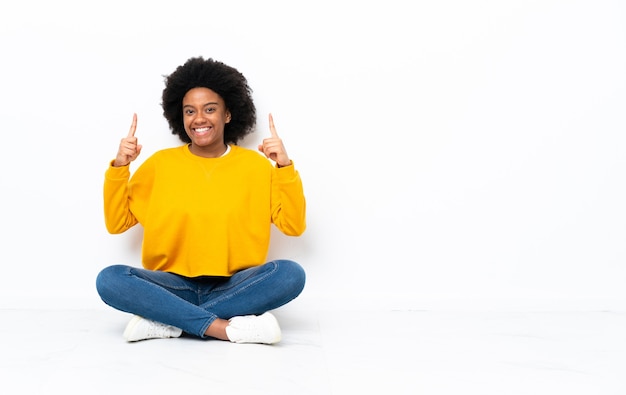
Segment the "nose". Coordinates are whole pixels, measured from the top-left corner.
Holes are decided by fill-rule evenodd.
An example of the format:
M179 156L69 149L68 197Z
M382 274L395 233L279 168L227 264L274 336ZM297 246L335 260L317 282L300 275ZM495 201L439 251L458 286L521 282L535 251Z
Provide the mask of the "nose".
M206 122L206 118L202 112L199 112L195 114L191 122L194 125L201 125L205 123Z

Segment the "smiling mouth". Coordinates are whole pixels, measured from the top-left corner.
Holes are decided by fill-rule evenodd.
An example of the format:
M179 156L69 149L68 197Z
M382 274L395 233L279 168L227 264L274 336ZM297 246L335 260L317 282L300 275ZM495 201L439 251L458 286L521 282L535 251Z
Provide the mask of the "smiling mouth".
M198 135L203 135L208 133L210 129L209 127L202 127L198 128L194 128L194 133Z

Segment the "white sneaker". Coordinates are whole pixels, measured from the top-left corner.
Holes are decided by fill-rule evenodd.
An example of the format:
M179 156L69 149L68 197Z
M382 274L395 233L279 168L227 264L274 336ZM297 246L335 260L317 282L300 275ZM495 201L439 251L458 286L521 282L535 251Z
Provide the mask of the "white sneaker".
M180 337L182 333L181 329L154 321L135 315L127 325L123 334L124 338L129 342L131 342L148 339L161 338L173 338Z
M252 343L271 344L278 343L281 339L281 330L275 317L271 313L267 312L258 316L253 315L243 316L237 316L230 319L229 324L226 328L227 335L230 341L236 343Z

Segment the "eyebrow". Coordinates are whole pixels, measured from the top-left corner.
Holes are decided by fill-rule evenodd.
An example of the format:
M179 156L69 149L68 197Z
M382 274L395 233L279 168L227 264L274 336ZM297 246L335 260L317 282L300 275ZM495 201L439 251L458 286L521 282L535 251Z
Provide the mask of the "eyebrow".
M210 102L203 104L202 107L205 107L211 105L219 105L219 103L217 102ZM195 107L189 104L185 104L187 105L183 105L183 107Z

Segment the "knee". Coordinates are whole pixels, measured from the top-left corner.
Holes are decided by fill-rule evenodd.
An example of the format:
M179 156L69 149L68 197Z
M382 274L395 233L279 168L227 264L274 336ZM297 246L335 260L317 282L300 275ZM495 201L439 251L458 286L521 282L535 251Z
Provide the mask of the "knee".
M293 294L297 295L301 293L305 285L306 281L306 274L304 270L301 265L296 262L289 260L280 260L276 262L283 273L283 277L284 285L288 285L292 291Z
M127 267L123 265L114 265L105 268L99 272L96 278L96 290L105 303L111 296L115 296L118 292L116 288L120 283L119 279L126 273Z

